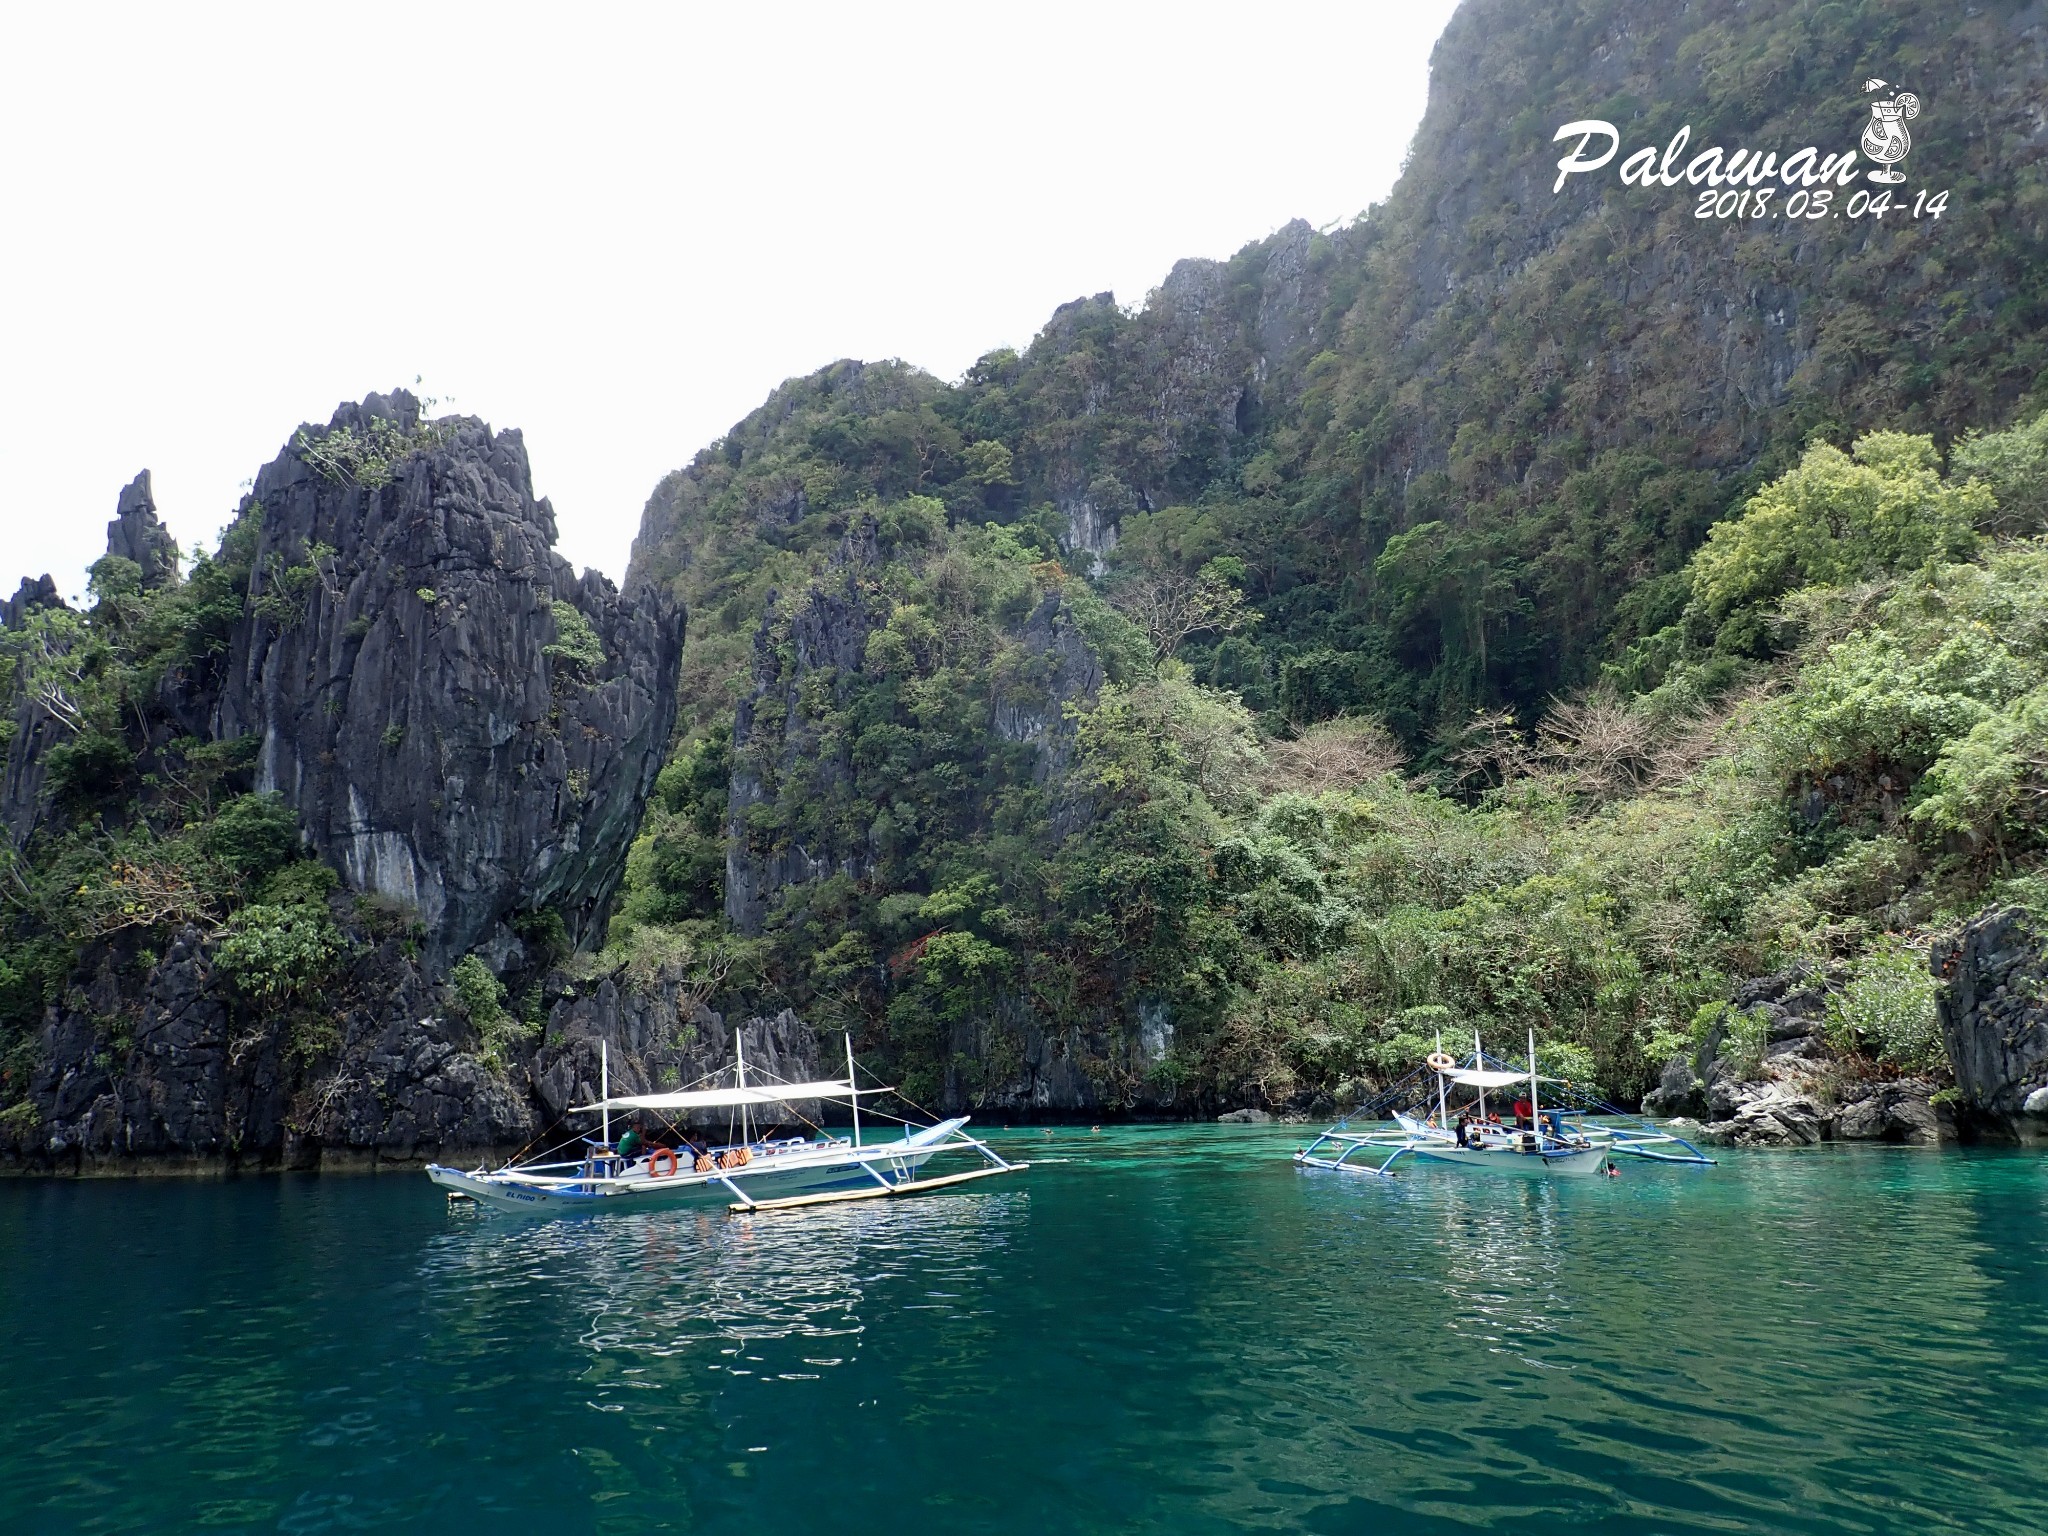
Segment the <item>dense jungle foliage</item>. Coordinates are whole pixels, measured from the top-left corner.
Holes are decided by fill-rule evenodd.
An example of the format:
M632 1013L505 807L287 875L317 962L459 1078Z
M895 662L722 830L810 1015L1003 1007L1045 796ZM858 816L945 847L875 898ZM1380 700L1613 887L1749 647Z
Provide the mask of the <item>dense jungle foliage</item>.
M1884 1071L1939 1069L1929 976L1908 940L2001 898L2048 905L2043 839L2048 743L2048 415L2012 431L1963 439L1946 469L1929 437L1872 432L1844 450L1822 440L1716 526L1687 567L1679 618L1610 665L1606 680L1532 717L1477 711L1416 760L1378 720L1351 715L1273 736L1237 692L1213 687L1137 622L1156 612L1112 572L1101 599L1013 526L949 524L934 499L888 503L863 665L809 679L818 732L802 783L754 808L767 843L865 852L867 863L787 886L758 940L725 935L719 917L730 734L707 732L670 764L632 864L616 941L718 958L730 987L771 992L863 1040L915 1093L934 1094L946 1072L977 1093L1014 1071L1017 1020L1173 1021L1172 1046L1147 1072L1217 1099L1283 1102L1405 1071L1441 1031L1537 1029L1560 1071L1631 1097L1720 1010L1732 980L1804 960L1836 975L1835 1043ZM988 724L1027 614L1049 598L1074 606L1107 677L1093 702L1066 704L1072 766L1044 784ZM1103 1065L1099 1087L1127 1101L1142 1084Z
M1172 1038L1167 1054L1099 1052L1109 1098L1157 1075L1224 1097L1288 1095L1393 1069L1440 1023L1537 1024L1616 1094L1633 1094L1733 980L1799 957L1877 968L1854 987L1895 998L1892 1055L1928 1061L1927 986L1886 932L1921 934L1996 890L2032 890L2025 753L2032 534L2040 530L2039 425L1970 441L1970 429L2033 418L2048 387L2048 196L2018 4L1949 11L1887 0L1644 8L1613 0L1469 0L1437 48L1429 109L1390 200L1346 227L1285 229L1221 262L1185 262L1136 309L1104 294L1063 306L1026 350L994 350L950 384L898 363L840 363L792 382L656 491L628 580L668 583L690 606L681 749L634 864L622 933L660 930L759 990L855 1028L911 1083L983 1085L1010 1071L1026 1021L1087 1020L1103 1039ZM943 509L945 528L887 559L871 598L886 628L950 614L943 660L913 647L826 680L793 701L828 737L812 771L743 810L746 853L783 860L758 938L721 927L732 722L758 688L756 644L786 645L789 613L858 518ZM1942 219L1696 220L1693 196L1593 177L1553 194L1555 124L1598 116L1637 146L1850 144L1873 76L1918 89L1914 185L1950 190ZM992 671L1018 644L1034 587L1102 598L1131 629L1106 650L1100 704L1065 703L1074 740L1066 803L921 697L989 722ZM1938 601L1983 614L2008 660L1971 672L1917 614ZM1946 702L1913 726L1876 722L1870 698L1904 683ZM1825 736L1800 737L1802 711L1825 695ZM959 600L950 610L929 588L943 568Z

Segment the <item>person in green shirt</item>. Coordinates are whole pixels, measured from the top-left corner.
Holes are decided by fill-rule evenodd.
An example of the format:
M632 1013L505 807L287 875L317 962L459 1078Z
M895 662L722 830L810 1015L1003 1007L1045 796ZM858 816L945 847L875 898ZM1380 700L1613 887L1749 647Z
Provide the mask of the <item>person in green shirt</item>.
M628 1163L632 1162L639 1154L644 1145L644 1139L633 1125L629 1125L619 1138L616 1149L619 1156Z

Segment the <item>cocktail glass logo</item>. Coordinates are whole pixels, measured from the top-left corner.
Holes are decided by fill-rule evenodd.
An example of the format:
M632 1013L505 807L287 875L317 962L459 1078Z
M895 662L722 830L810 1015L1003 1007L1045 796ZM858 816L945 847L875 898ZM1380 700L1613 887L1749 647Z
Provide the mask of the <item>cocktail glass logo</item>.
M1624 155L1615 174L1624 186L1640 189L1698 187L1694 218L1705 220L1811 220L1840 217L1881 220L1891 213L1912 219L1940 219L1946 210L1949 191L1922 189L1908 203L1894 200L1893 190L1908 179L1898 168L1913 146L1905 123L1921 115L1919 97L1903 90L1872 103L1856 147L1827 152L1811 144L1785 152L1716 145L1694 148L1692 125L1681 125L1665 145L1645 144ZM1553 143L1570 143L1569 151L1556 163L1555 196L1572 177L1599 171L1622 154L1623 132L1610 122L1589 119L1564 123L1553 136ZM1891 90L1887 81L1873 78L1863 82L1863 93ZM1866 170L1858 165L1863 156L1876 165ZM1849 190L1859 180L1871 184Z
M1916 95L1901 92L1889 99L1871 104L1871 120L1865 128L1860 141L1861 151L1884 168L1868 172L1870 181L1892 185L1903 183L1906 177L1895 168L1910 151L1912 141L1904 122L1919 117L1920 105ZM1865 81L1863 89L1867 92L1889 88L1888 83L1880 79Z

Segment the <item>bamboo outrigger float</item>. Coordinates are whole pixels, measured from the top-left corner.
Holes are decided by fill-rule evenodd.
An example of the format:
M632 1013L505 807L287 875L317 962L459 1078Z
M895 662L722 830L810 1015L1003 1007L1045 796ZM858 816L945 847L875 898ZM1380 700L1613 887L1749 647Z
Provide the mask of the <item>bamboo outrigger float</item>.
M726 1204L733 1212L769 1212L872 1197L915 1195L1029 1167L1006 1160L966 1130L966 1116L923 1127L906 1126L901 1137L870 1141L862 1133L859 1100L894 1090L857 1087L849 1040L846 1079L801 1082L749 1081L743 1050L737 1051L732 1085L613 1097L609 1091L608 1053L600 1043L600 1100L569 1112L600 1116L598 1137L579 1137L583 1154L570 1160L515 1160L498 1168L465 1171L434 1164L425 1170L434 1184L495 1209L530 1212ZM679 1133L684 1147L652 1146L623 1156L610 1136L613 1113L680 1114L718 1107L738 1112L739 1136L725 1143L697 1147ZM852 1109L852 1136L758 1137L753 1128L756 1112L797 1104L844 1099ZM984 1159L984 1167L925 1180L918 1175L932 1157L967 1150Z
M1293 1157L1300 1167L1389 1177L1401 1158L1516 1176L1592 1177L1610 1169L1615 1158L1711 1167L1714 1161L1682 1138L1573 1088L1568 1082L1538 1075L1532 1030L1526 1067L1517 1068L1486 1054L1475 1031L1472 1055L1459 1062L1438 1047L1420 1068L1325 1131ZM1506 1125L1486 1107L1488 1091L1524 1089L1528 1110ZM1352 1120L1376 1121L1371 1129L1352 1131ZM1456 1112L1451 1103L1454 1090L1462 1090Z

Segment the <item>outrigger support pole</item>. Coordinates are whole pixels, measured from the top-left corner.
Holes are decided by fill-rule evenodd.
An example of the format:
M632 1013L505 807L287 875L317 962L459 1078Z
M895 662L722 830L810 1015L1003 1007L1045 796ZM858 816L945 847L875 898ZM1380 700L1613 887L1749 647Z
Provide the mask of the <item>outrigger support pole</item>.
M961 1143L973 1147L981 1152L999 1168L1008 1170L1016 1166L1009 1163L985 1143L956 1130L954 1134Z

